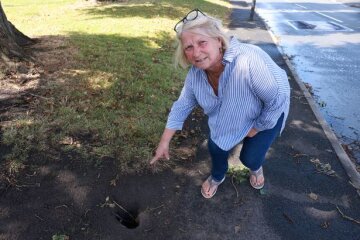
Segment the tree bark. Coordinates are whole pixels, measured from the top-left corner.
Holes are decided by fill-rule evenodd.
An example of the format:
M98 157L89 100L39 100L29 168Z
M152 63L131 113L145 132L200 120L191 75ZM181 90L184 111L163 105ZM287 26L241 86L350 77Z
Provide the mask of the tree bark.
M249 17L250 21L252 21L254 20L255 8L256 4L256 0L252 0L252 4L251 8L250 19Z
M4 60L12 59L16 58L20 59L24 59L28 57L24 51L23 47L33 44L34 40L28 37L22 33L9 21L7 19L5 12L4 12L0 1L0 57Z

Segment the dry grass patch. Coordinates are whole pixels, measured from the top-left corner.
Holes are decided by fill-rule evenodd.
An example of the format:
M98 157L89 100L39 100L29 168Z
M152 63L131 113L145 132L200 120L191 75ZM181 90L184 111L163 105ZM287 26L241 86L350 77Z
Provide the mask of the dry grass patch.
M105 4L96 4L78 1L35 3L22 7L22 1L18 0L13 4L19 8L9 8L9 3L4 5L9 11L9 19L15 18L15 25L31 36L40 35L39 42L32 47L37 63L27 68L26 80L20 74L17 66L12 73L16 80L11 81L10 74L3 74L1 83L9 84L3 89L17 89L15 93L6 100L6 107L1 110L2 131L2 142L7 148L5 159L12 166L19 166L26 163L29 158L38 161L47 161L61 159L73 159L98 166L108 159L116 160L121 173L140 172L146 169L166 122L166 118L172 103L178 96L186 72L173 67L172 55L174 51L173 26L185 13L196 6L217 16L226 16L228 9L218 1L129 1L125 3ZM44 7L48 8L48 14L43 14ZM13 167L15 172L22 167ZM14 12L23 12L23 16Z

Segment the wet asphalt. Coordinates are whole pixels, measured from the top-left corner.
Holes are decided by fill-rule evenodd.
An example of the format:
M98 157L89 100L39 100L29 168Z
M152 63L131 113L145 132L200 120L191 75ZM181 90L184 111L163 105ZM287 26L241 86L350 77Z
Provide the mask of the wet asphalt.
M313 96L323 116L334 131L342 143L347 144L357 162L360 163L360 148L359 144L360 126L360 113L356 104L360 101L358 78L360 71L359 57L360 53L360 36L359 31L360 11L359 6L355 8L355 1L346 5L334 1L322 0L305 1L301 2L294 0L281 0L277 1L269 0L262 0L257 3L257 10L260 16L264 19L271 30L278 37L281 47L281 51L289 57L301 79L312 87Z

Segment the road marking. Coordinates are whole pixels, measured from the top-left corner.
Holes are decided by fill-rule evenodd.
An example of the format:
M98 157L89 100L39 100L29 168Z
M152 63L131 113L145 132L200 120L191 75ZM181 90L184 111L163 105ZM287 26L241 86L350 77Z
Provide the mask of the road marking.
M342 23L343 21L337 19L327 15L320 12L315 11L315 13L316 13L323 16L338 22Z
M299 4L295 4L295 5L304 9L308 9L306 7Z
M345 29L345 31L354 31L354 30L343 25L334 23L333 21L332 23L341 27Z
M294 29L299 30L295 25L290 22L292 21L287 21L289 25L291 25Z
M355 31L352 29L344 26L340 24L333 21L307 21L291 20L287 20L289 21L285 21L285 22L296 30L305 31Z

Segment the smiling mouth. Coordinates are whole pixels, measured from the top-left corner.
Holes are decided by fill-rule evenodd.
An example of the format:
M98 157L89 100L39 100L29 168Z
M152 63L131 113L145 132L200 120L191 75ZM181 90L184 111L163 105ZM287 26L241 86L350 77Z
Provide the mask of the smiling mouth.
M196 63L201 63L207 59L207 57L206 57L202 59L195 60Z

